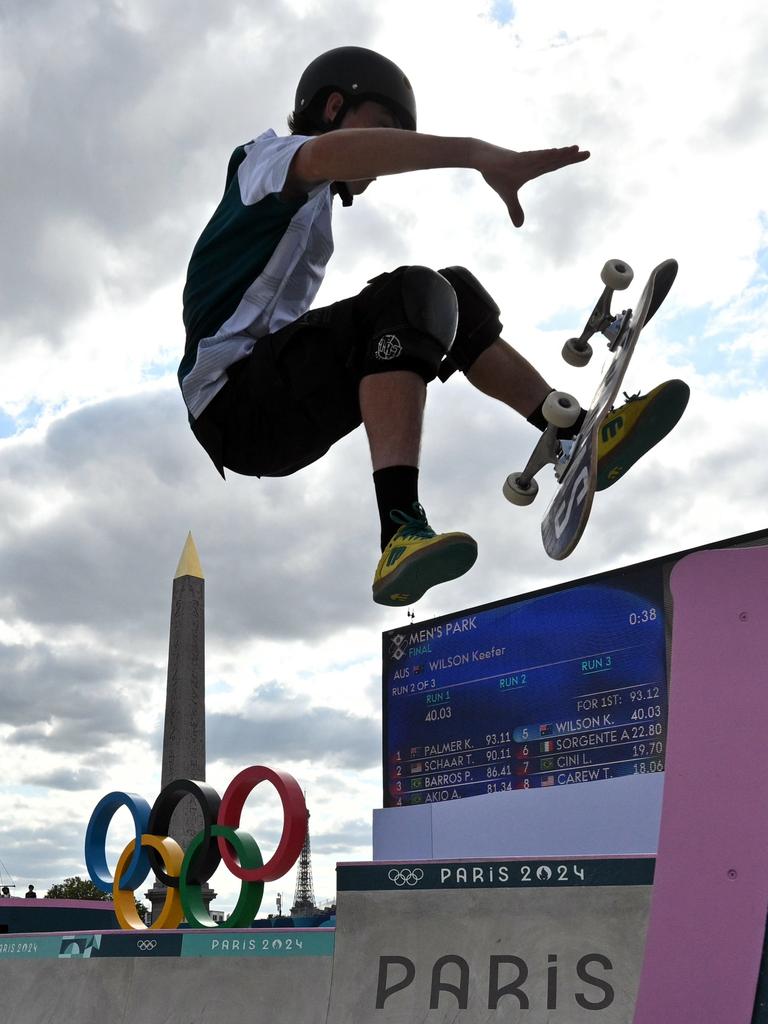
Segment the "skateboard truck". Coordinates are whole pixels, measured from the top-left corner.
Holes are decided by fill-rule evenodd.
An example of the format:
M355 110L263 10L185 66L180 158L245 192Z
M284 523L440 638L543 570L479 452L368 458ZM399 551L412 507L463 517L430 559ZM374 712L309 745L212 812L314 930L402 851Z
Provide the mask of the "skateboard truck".
M533 502L538 492L538 484L535 477L543 467L550 463L555 466L556 475L560 478L558 470L563 474L567 466L572 444L557 437L558 428L572 426L581 412L580 403L569 393L554 391L547 397L542 407L542 412L548 424L535 447L525 467L521 472L510 474L503 485L504 496L512 503L518 505L527 505Z
M568 339L562 350L562 357L570 366L581 367L586 366L594 352L588 340L596 333L601 332L608 339L610 352L619 346L624 328L628 328L631 318L631 310L624 310L620 316L613 316L610 307L614 292L626 289L632 281L634 274L632 268L624 261L614 259L606 262L601 272L601 278L605 287L594 308L580 337Z

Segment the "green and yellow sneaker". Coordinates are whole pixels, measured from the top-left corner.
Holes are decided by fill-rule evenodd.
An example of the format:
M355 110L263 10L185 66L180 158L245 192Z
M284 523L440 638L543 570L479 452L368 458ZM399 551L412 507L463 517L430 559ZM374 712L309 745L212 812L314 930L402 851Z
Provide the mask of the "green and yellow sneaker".
M418 502L413 504L414 517L395 509L390 514L392 520L401 525L385 548L376 569L372 588L374 601L382 605L398 606L416 603L431 586L457 578L470 570L477 557L477 544L471 536L462 532L437 534L428 524L424 510Z
M625 396L626 403L608 414L601 424L598 437L597 491L606 489L623 476L632 465L671 431L680 419L686 407L690 393L689 387L681 380L670 380L659 385L646 395Z

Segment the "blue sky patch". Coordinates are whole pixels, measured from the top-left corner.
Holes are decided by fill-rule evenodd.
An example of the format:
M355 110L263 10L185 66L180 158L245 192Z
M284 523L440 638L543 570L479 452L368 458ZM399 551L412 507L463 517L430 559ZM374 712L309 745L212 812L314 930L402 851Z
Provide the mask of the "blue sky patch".
M152 381L164 378L170 374L176 375L179 360L177 356L172 359L167 361L156 361L145 365L142 369L142 376L144 381Z
M556 311L547 318L537 324L538 329L545 331L560 331L564 332L563 342L569 337L574 335L578 336L582 331L588 317L589 313L573 308Z
M509 24L514 19L515 13L515 9L512 0L493 0L491 11L491 16L493 20L502 25Z
M15 417L0 408L0 438L12 437L35 425L44 411L43 405L38 402L31 402Z
M232 685L222 680L218 680L207 687L207 692L210 694L230 694L233 690Z
M17 432L16 420L0 409L0 438L9 437L13 436Z
M710 377L715 390L724 397L736 398L744 385L744 380L755 379L764 373L767 362L766 358L749 346L738 348L734 346L746 328L745 323L738 321L715 330L719 312L708 305L699 308L685 311L670 319L664 326L664 336L679 347L685 358L696 369L697 373ZM752 304L748 299L742 308L748 310ZM749 288L744 296L749 296Z

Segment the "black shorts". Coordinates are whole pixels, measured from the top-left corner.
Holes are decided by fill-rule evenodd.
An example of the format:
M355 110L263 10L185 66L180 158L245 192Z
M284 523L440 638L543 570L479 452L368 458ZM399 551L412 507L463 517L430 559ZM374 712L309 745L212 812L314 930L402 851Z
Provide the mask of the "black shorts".
M392 279L405 267L374 279L358 295L309 312L277 332L257 340L249 356L227 368L228 381L191 426L194 433L222 475L224 467L243 475L278 477L291 474L322 457L331 446L362 423L358 395L366 347L388 314L399 320L397 311L384 308L392 299ZM481 316L487 317L487 310L478 305L468 290L464 295L461 282L448 277L458 296L459 324L454 350L462 334L477 335ZM496 320L483 327L483 347L499 335L501 324Z
M191 427L221 473L224 467L240 474L259 476L285 476L293 473L324 455L333 444L362 423L358 398L359 374L355 368L354 354L357 338L353 298L308 313L295 322L266 337L257 340L249 356L227 368L228 380Z

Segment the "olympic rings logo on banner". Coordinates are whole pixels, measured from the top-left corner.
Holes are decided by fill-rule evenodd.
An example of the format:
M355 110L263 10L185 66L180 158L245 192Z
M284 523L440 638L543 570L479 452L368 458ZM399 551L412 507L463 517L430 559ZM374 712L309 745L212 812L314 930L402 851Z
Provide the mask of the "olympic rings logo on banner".
M137 794L116 791L103 796L93 811L85 835L85 861L90 878L101 891L112 893L116 917L122 929L147 930L136 910L133 892L145 881L151 869L167 889L165 903L151 929L176 928L185 917L190 927L213 928L222 927L209 914L202 897L202 887L212 876L222 860L242 884L239 899L225 926L229 928L249 927L260 908L265 883L285 875L297 861L306 838L308 817L304 796L298 783L290 774L261 766L250 766L236 775L221 798L214 788L204 782L182 779L165 786L152 807ZM280 841L272 857L265 864L255 838L239 827L243 807L252 790L264 780L275 786L282 803L284 819ZM202 812L205 827L190 842L186 852L167 835L174 810L185 796L193 796ZM110 822L119 808L127 807L135 824L135 838L129 842L118 859L114 877L110 877L106 859L106 837Z
M388 879L398 886L414 886L423 880L424 876L423 870L419 868L414 869L410 868L397 869L393 868L388 872Z

